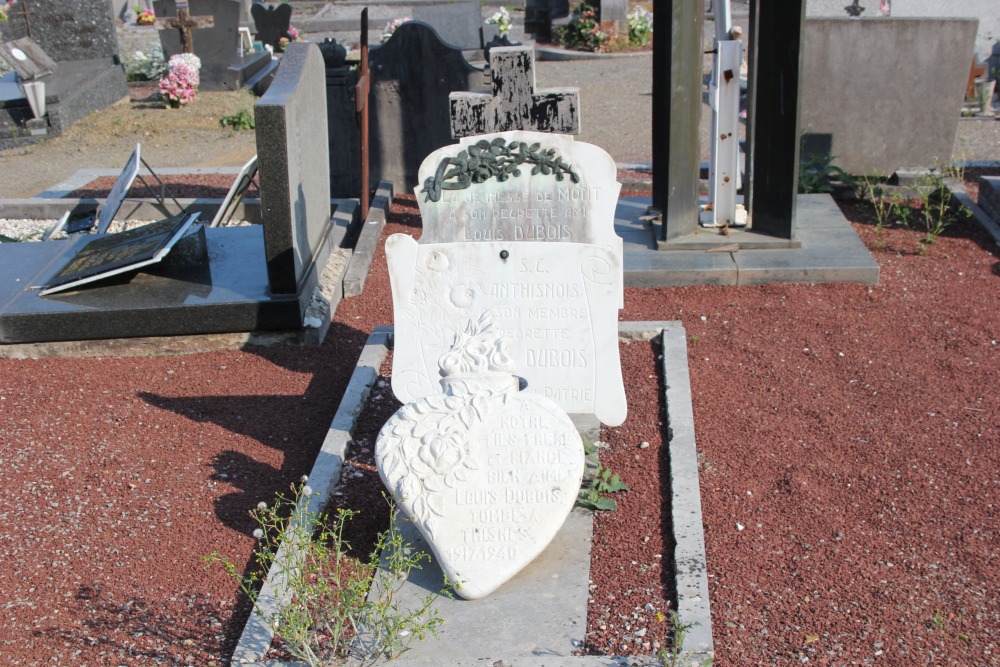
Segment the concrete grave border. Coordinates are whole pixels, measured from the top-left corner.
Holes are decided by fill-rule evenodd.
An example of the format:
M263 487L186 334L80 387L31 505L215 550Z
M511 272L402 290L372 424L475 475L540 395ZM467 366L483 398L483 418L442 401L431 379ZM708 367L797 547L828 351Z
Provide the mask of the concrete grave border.
M671 506L675 545L675 580L678 613L683 622L693 624L686 638L685 663L697 663L714 657L714 652L696 447L685 330L678 321L619 322L619 339L648 340L660 335L662 343L662 368L669 425L669 443L672 497ZM392 344L393 327L377 326L369 336L309 476L309 483L314 491L309 501L309 512L322 513L339 481L352 439L352 432ZM653 656L536 656L502 657L503 667L649 667L662 664ZM262 660L274 636L259 614L251 613L233 655L233 663L253 667L293 667L304 663ZM269 572L257 600L266 609L274 609L283 593L279 582L275 583ZM447 664L455 666L481 667L485 659L457 657ZM404 655L390 663L401 667L418 663ZM493 665L496 655L486 661ZM279 548L278 558L286 557Z

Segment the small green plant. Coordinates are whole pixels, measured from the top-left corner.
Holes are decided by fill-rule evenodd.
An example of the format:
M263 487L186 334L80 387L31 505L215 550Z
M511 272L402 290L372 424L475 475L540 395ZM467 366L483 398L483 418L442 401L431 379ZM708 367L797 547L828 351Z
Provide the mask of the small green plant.
M614 511L617 507L617 502L613 499L601 497L599 493L616 493L630 490L627 485L618 474L614 473L609 469L598 464L593 476L592 485L581 493L578 499L578 504L582 507L596 511Z
M220 117L220 124L224 127L230 127L237 131L255 129L255 117L252 111L247 108L242 108L234 114Z
M628 491L629 487L625 482L621 480L619 475L604 467L598 465L594 480L594 487L598 492L612 493L624 491Z
M417 609L403 609L398 594L410 570L419 569L428 556L411 550L399 533L394 512L389 529L380 536L371 555L365 560L353 557L344 536L345 525L358 513L339 509L334 518L319 518L308 509L312 492L304 477L300 486L293 485L290 498L280 494L272 507L262 502L251 514L259 527L253 532L258 541L253 557L256 568L246 576L236 565L215 552L204 559L208 564L219 563L236 580L240 589L253 602L254 612L262 616L291 655L311 666L318 667L353 653L370 660L383 656L390 659L405 651L409 640L435 634L442 620L432 605L438 596L432 593L421 599ZM277 581L284 581L286 589L278 595L283 602L277 610L264 609L258 598L263 574L270 570ZM385 576L379 577L380 556Z
M606 50L613 37L611 33L602 29L597 19L597 12L590 3L584 2L575 7L570 22L556 31L556 43L568 49L592 52L602 52Z
M799 169L799 184L798 193L803 194L828 193L834 192L836 184L848 186L852 184L852 177L841 168L833 164L835 157L828 154L823 155L813 155L800 160Z
M962 166L949 166L944 168L934 167L912 187L916 193L906 203L896 208L897 217L901 225L908 227L915 227L924 234L920 241L919 254L926 254L930 246L954 223L961 219L971 217L972 213L952 195L948 185L950 179L962 180L964 175ZM915 221L915 226L911 222L911 216Z
M886 185L884 176L876 171L869 174L861 176L858 182L858 198L871 204L876 220L876 237L878 246L883 246L882 232L889 224L893 209L893 202Z
M682 623L677 611L671 611L669 615L672 634L671 640L657 651L657 657L664 667L681 667L687 664L684 646L687 635L691 629L700 624L696 622L688 623ZM698 664L702 667L710 667L714 662L712 658L707 658ZM657 612L657 618L661 623L667 618L661 612Z

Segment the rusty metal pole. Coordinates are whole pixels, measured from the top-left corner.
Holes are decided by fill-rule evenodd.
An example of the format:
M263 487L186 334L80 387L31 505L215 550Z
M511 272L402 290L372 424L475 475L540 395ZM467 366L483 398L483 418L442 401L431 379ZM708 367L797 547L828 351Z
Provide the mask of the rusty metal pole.
M368 9L366 6L361 15L361 58L359 74L356 89L356 111L359 115L360 131L361 190L360 194L361 210L361 215L363 219L367 218L370 200L369 189L369 127L368 98L370 87L368 64Z

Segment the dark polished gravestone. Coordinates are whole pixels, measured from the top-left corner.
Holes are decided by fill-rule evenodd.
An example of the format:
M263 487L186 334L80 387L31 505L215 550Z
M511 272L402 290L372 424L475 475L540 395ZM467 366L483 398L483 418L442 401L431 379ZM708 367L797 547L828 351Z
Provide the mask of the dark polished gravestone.
M0 35L5 42L30 36L47 56L58 64L55 72L42 78L46 86L45 96L47 109L44 131L33 133L26 128L26 122L34 118L31 108L17 84L14 72L0 78L0 147L60 134L74 122L92 111L106 107L127 95L127 85L120 60L114 21L109 3L89 0L29 0L12 6L8 22L0 25ZM29 15L25 22L24 8Z
M195 26L190 31L194 52L201 60L200 89L208 91L227 90L236 90L246 84L253 76L271 63L270 53L249 53L241 56L239 50L240 0L188 0L188 13L193 18L202 17L211 18L210 26L202 27ZM180 29L165 26L158 31L165 59L183 51ZM178 1L174 0L154 0L154 9L157 17L177 18Z
M359 224L357 201L330 199L325 134L324 67L316 44L291 44L269 91L256 103L257 139L260 150L261 225L203 228L208 262L146 267L136 273L41 297L40 292L96 236L79 235L65 241L0 243L0 344L234 332L297 331L317 342L313 331L320 331L319 340L330 325L330 310L342 292L338 276L320 286L321 274L332 265L327 260ZM326 299L325 321L315 326L309 322L319 299Z
M289 37L288 32L291 24L292 8L290 4L282 3L275 7L266 5L261 2L254 2L250 10L254 23L255 33L259 41L278 50L280 39Z
M392 181L397 188L409 191L418 184L417 174L422 160L433 151L451 143L449 94L455 91L477 90L482 87L483 70L470 64L459 49L444 42L431 26L419 21L410 21L401 25L386 43L372 46L369 53L370 91L368 103L370 124L370 191L382 180ZM330 170L332 193L334 197L358 197L360 180L357 175L357 147L361 139L355 119L356 104L354 90L357 80L356 72L334 62L327 70L327 90Z
M413 6L413 19L431 25L443 41L466 52L482 51L489 40L498 34L496 25L484 23L481 5L477 0L469 0L440 4L418 4Z

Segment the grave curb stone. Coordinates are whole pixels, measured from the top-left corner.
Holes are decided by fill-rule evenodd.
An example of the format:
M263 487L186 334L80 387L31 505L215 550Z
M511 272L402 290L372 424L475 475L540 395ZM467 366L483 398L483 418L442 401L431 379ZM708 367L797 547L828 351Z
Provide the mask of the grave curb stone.
M684 560L683 580L678 564L675 580L681 618L684 623L700 623L689 632L687 645L696 647L684 653L685 664L697 664L715 657L713 642L701 513L701 502L689 374L686 352L686 332L679 321L619 322L621 338L649 339L662 335L665 396L672 434L668 444L672 460L676 456L687 464L683 474L675 474L672 465L672 513L676 545L675 558ZM315 501L321 508L339 479L352 437L351 432L393 342L393 326L376 326L370 335L322 445L320 454L309 475ZM655 656L568 656L535 655L519 657L499 656L495 658L505 667L652 667L663 665ZM261 661L269 645L261 645L260 638L271 633L257 615L252 614L240 639L232 662L249 667L298 667L303 662ZM443 663L414 660L411 652L384 664L400 667ZM450 667L483 667L483 658L456 657L446 663ZM677 526L685 526L684 532L677 531ZM678 507L683 508L684 515L680 516Z
M354 248L354 253L344 278L344 296L355 296L361 294L371 265L374 259L391 206L393 198L393 183L383 180L379 185L374 197L371 202L367 219L364 221Z
M981 178L980 183L980 205L976 204L968 194L961 182L950 180L945 183L959 204L969 210L974 221L993 239L994 243L1000 246L1000 207L997 207L997 186L1000 186L1000 179L994 178Z
M367 340L308 477L313 493L310 497L309 512L319 515L323 512L333 489L339 481L352 439L352 432L391 345L392 335L391 327L377 326ZM273 636L271 629L259 614L252 612L241 634L232 658L234 665L242 663L278 665L301 664L273 661L259 662L270 646ZM266 609L273 609L277 599L282 593L277 588L271 575L279 570L272 566L258 596L258 604Z

